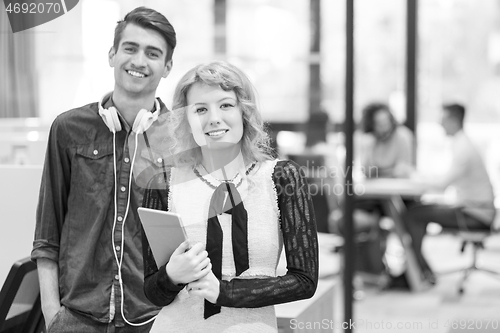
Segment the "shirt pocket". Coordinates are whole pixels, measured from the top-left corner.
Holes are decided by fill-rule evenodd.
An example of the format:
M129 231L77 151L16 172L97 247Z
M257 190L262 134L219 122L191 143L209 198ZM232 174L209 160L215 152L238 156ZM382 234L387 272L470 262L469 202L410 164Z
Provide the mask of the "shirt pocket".
M108 186L112 186L114 182L114 172L115 174L113 159L115 158L112 145L102 145L95 144L88 146L77 147L75 161L77 167L72 169L77 171L73 175L73 183L75 184L81 189L94 193L99 192Z
M136 183L139 188L147 188L149 181L155 177L158 174L165 172L166 161L163 156L159 153L152 149L148 148L141 151L140 155L138 154L134 164L134 171L135 179Z

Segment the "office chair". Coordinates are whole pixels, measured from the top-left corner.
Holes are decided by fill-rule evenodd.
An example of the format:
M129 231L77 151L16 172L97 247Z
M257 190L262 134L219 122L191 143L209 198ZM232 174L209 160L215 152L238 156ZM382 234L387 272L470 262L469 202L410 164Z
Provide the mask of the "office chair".
M28 257L18 261L13 264L0 292L0 333L39 333L44 331L44 322L40 302L38 277L36 268L36 264Z
M458 293L463 295L465 283L470 275L475 271L485 272L494 277L500 280L500 272L484 267L477 267L477 261L479 252L485 248L484 243L489 236L500 233L500 214L497 212L495 220L490 229L467 229L463 223L463 226L456 229L444 228L443 231L447 233L451 233L457 236L461 241L460 250L462 254L469 243L472 247L472 255L471 264L465 267L441 273L438 274L441 275L455 273L459 272L463 273L458 285ZM464 219L465 217L462 212L459 212L457 218L460 219Z

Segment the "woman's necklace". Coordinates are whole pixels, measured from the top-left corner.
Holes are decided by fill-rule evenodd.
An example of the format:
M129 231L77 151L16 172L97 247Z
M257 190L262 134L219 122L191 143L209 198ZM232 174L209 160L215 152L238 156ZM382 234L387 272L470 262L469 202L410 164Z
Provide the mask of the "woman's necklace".
M216 189L218 187L212 184L200 174L196 166L194 168L193 166L193 171L198 178L199 178L212 189ZM213 178L222 183L226 183L233 182L240 176L240 181L236 184L236 188L240 186L242 184L243 178L238 172L233 179L229 180L220 180L212 176ZM244 174L248 176L251 171L252 171L256 164L254 161L246 171ZM201 164L201 165L207 174L209 174L209 173L205 167Z
M221 179L216 178L212 175L213 178L222 183L223 182L234 182L235 179L239 176L239 172L230 180L225 179L223 180L219 180ZM203 164L200 164L202 168L203 168L206 173L206 174L210 174L211 173L205 168Z

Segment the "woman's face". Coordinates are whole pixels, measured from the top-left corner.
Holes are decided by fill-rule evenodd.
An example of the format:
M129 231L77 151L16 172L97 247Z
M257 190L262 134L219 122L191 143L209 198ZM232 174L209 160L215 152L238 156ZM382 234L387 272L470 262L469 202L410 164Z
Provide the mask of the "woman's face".
M377 111L374 116L374 134L379 138L383 138L381 139L388 137L391 133L393 129L393 125L389 114L386 110L382 109L378 111Z
M242 111L238 104L237 98L234 91L226 91L218 86L205 84L197 82L191 86L187 94L187 118L191 131L196 142L201 147L206 146L210 149L221 149L234 147L236 145L241 145L241 140L243 136L243 120Z

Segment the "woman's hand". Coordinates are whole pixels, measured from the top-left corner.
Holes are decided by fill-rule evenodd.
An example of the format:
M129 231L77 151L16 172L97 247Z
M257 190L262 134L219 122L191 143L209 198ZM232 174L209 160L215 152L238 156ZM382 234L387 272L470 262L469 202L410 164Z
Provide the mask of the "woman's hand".
M212 267L208 255L207 251L204 250L203 244L197 243L189 249L189 242L187 239L175 250L166 266L166 270L167 274L173 283L178 284L186 284L204 277L210 272Z
M198 280L189 283L186 287L190 295L200 296L212 303L215 304L219 295L220 287L220 283L211 270L204 277Z

